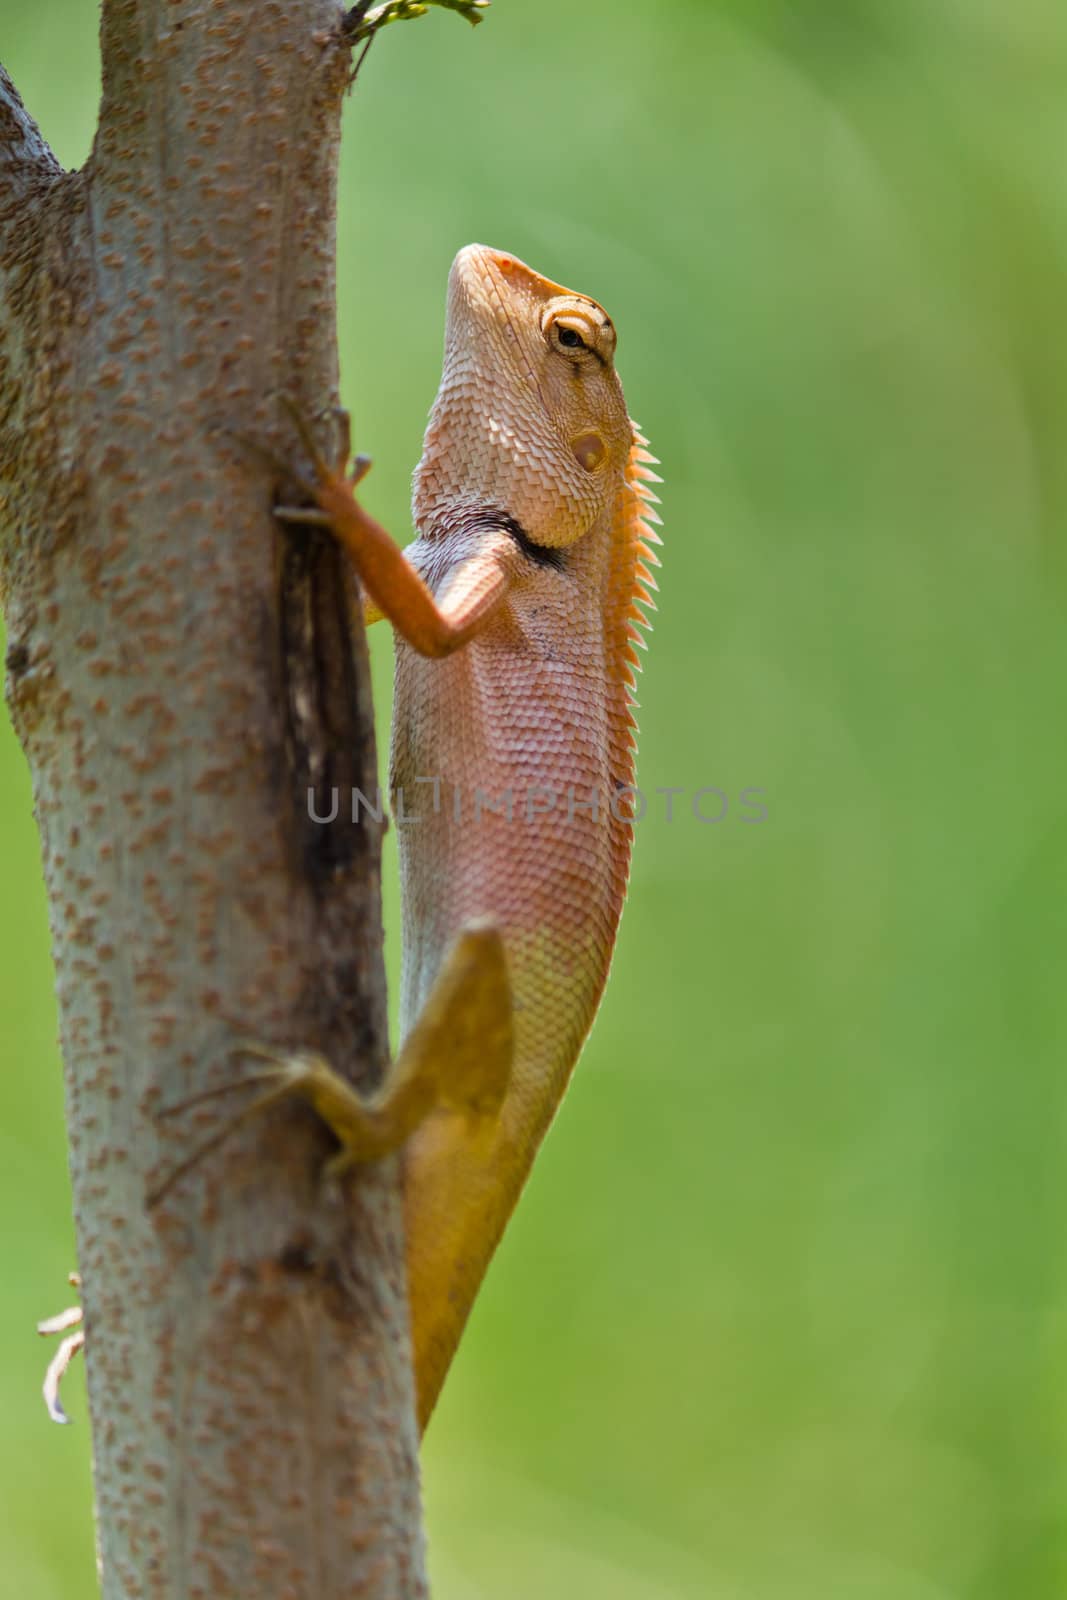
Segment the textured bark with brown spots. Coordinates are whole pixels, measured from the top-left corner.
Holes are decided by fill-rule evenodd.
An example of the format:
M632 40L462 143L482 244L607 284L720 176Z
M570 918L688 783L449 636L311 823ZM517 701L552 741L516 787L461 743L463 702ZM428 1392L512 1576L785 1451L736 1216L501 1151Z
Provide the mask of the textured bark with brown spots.
M308 785L375 787L373 730L362 629L351 617L349 579L326 539L283 531L270 514L278 475L243 437L295 450L276 397L284 389L314 412L336 396L334 221L339 119L350 55L331 1L105 0L102 35L105 88L94 149L82 172L62 172L0 69L0 565L8 630L8 702L32 771L53 929L83 1298L100 1552L105 1596L410 1600L425 1593L396 1164L386 1161L331 1189L321 1178L331 1139L304 1108L283 1105L246 1126L150 1208L148 1191L241 1097L161 1120L159 1111L249 1070L230 1053L237 1036L318 1048L359 1083L374 1082L387 1052L378 883L379 838L368 821L325 829L308 822Z

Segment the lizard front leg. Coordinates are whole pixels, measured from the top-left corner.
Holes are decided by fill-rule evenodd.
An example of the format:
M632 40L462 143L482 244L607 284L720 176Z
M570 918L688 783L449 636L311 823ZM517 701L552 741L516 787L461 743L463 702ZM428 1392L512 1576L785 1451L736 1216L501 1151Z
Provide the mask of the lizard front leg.
M480 630L503 601L521 566L521 554L511 534L504 528L483 528L454 562L441 590L434 595L390 535L360 504L353 491L371 466L365 457L357 457L350 474L329 465L318 450L301 413L286 401L309 458L314 477L297 476L297 480L316 502L316 508L280 506L275 509L280 520L292 523L309 523L327 528L352 560L365 591L364 608L368 623L384 616L419 654L433 658L445 657L464 645Z

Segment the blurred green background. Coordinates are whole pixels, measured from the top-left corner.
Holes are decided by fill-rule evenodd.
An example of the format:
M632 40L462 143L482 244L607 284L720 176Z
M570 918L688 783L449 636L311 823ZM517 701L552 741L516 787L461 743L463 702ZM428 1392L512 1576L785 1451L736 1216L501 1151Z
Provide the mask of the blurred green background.
M642 785L724 789L732 809L716 827L655 800L641 829L613 981L575 1083L489 1280L424 1452L436 1600L691 1600L1042 1600L1067 1593L1067 1288L1063 965L1067 936L1064 780L1067 457L1067 15L1060 0L541 0L498 0L480 29L440 14L382 37L348 110L340 232L342 363L359 445L377 458L366 500L399 535L439 364L445 275L455 249L472 238L507 248L606 304L617 321L627 398L664 461L667 550L660 615L642 688ZM62 1305L72 1245L45 909L24 761L7 730L0 749L5 915L0 924L0 1198L7 1264L0 1329L0 1590L21 1600L79 1600L94 1593L85 1408L80 1373L67 1392L77 1428L49 1428L37 1397L44 1356L33 1321ZM95 118L95 15L75 0L0 0L4 59L64 162L83 160ZM746 786L765 791L768 821L745 825L736 800ZM374 640L383 727L388 715L389 639ZM395 975L396 879L387 904Z

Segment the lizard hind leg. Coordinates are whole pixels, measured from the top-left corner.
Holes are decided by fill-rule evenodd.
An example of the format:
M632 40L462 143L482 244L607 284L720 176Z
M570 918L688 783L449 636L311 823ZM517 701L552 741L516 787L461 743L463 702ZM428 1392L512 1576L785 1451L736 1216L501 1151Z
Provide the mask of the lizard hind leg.
M472 924L460 932L445 958L419 1016L405 1040L380 1089L364 1104L383 1145L375 1154L386 1154L404 1144L431 1112L440 1109L462 1112L471 1119L494 1118L503 1104L510 1083L514 1044L512 995L502 941L496 929L488 924ZM365 1158L357 1138L347 1138L344 1124L311 1099L343 1144L330 1166L336 1173ZM347 1083L340 1083L346 1097L352 1093Z
M502 940L493 926L475 923L462 931L446 956L420 1016L379 1088L370 1095L361 1094L322 1057L310 1052L284 1053L252 1041L239 1042L233 1052L263 1060L263 1068L160 1112L166 1118L246 1088L260 1088L249 1104L185 1157L148 1196L152 1207L185 1175L239 1127L290 1095L306 1100L337 1138L340 1148L327 1167L333 1177L353 1165L382 1158L399 1149L433 1109L462 1111L472 1118L493 1117L502 1105L510 1079L513 1051L512 998Z

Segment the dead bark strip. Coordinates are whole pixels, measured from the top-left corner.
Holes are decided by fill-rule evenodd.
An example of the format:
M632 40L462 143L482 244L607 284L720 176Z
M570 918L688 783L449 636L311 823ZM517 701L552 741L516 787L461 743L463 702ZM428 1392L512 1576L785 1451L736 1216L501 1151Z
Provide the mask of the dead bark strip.
M320 1180L331 1139L304 1108L283 1106L242 1131L150 1210L147 1191L232 1102L160 1122L159 1110L248 1070L229 1050L237 1036L318 1049L363 1085L380 1074L387 1051L376 832L368 817L326 828L308 822L308 784L325 815L332 783L375 789L373 725L361 624L352 621L350 581L328 540L283 532L271 516L277 474L236 436L267 437L295 450L275 397L284 389L313 412L336 397L334 218L340 111L350 57L333 2L104 0L104 89L95 148L82 172L62 173L4 74L0 81L0 565L8 629L8 702L32 770L52 922L84 1307L100 1555L104 1596L412 1600L425 1592L396 1163L381 1163L331 1193Z

